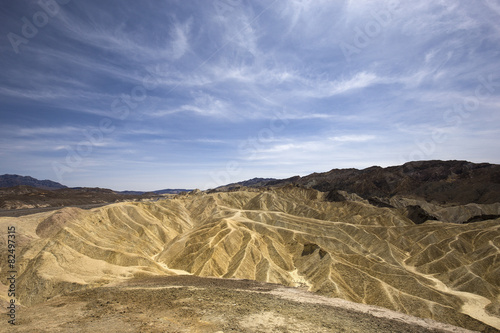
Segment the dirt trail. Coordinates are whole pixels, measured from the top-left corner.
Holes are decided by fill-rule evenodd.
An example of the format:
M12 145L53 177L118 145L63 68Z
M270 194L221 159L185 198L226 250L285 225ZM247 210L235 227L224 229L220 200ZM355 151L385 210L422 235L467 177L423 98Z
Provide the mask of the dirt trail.
M321 304L346 309L380 318L400 321L407 324L411 324L428 329L438 329L444 332L469 333L474 331L438 322L428 319L424 319L411 316L384 308L351 302L341 299L327 297L302 291L302 290L287 288L278 288L270 292L273 294L283 298L304 303Z

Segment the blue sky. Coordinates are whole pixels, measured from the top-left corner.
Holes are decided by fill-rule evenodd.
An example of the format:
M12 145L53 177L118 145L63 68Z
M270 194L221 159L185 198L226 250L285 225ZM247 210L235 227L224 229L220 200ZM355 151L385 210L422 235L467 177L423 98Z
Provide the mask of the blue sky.
M446 1L252 0L176 1L18 0L0 2L0 174L13 173L58 181L70 186L96 186L116 189L153 190L164 188L208 188L255 177L282 178L339 168L399 165L411 160L452 159L500 163L500 0Z

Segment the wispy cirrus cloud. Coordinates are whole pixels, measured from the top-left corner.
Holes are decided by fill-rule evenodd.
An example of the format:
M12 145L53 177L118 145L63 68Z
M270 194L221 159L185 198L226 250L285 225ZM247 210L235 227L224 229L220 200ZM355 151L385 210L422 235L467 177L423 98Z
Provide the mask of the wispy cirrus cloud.
M304 95L308 97L320 98L324 98L351 92L354 90L362 89L370 86L380 81L376 75L372 73L360 72L350 78L331 81L315 80L308 80L308 86L311 88L304 92Z

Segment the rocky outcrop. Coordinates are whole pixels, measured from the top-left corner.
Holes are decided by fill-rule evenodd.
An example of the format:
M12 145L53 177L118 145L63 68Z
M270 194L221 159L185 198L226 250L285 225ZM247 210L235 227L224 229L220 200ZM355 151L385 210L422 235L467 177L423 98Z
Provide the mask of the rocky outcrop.
M374 197L389 198L395 196L402 196L422 199L428 202L439 204L448 204L463 205L471 203L486 204L500 203L500 165L484 163L478 164L465 161L417 161L398 166L383 168L376 166L361 170L355 169L335 169L322 173L315 173L302 177L297 176L287 179L260 182L255 185L246 185L251 187L264 186L280 186L291 184L303 186L325 192L335 191L339 190L357 194L366 199ZM219 189L224 190L224 186Z

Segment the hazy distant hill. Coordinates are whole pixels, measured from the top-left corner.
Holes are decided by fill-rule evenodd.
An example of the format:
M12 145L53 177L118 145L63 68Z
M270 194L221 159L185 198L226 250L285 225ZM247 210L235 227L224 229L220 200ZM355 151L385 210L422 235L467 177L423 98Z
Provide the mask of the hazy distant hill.
M4 175L0 179L5 180L0 187L0 210L55 207L76 206L110 203L124 201L156 199L160 198L162 194L177 194L183 192L188 192L191 190L177 189L168 189L150 192L130 191L126 191L120 192L109 189L99 188L76 187L70 188L55 182L48 180L41 181L31 177L25 177L14 175ZM24 184L18 185L10 185L15 184L15 180L26 180L26 182L34 185L28 185ZM9 179L14 179L14 181L9 181Z
M152 191L153 193L160 194L178 194L182 192L189 192L193 190L191 189L164 189L162 190Z
M304 186L325 192L341 190L357 194L364 198L382 197L386 198L401 195L422 198L429 202L465 204L472 203L490 204L500 202L500 165L484 163L478 164L465 161L417 161L398 166L383 168L376 166L361 170L355 169L335 169L322 173L314 173L303 177L297 176L288 179L274 180L252 184L247 181L228 185L217 188L216 191L224 191L231 187L239 186L256 187L266 186L270 187L281 186L289 184Z
M159 190L146 192L142 191L122 191L117 193L128 195L133 195L152 194L178 194L182 192L188 192L193 191L190 189L162 189L164 190Z
M239 182L235 183L228 184L217 188L218 191L227 191L237 189L241 187L258 187L265 186L271 183L277 181L279 182L282 181L274 178L252 178L252 179Z
M12 174L5 174L0 176L0 187L11 187L15 186L24 185L42 189L50 190L57 189L67 188L67 186L61 184L50 180L39 180L29 176L23 176Z
M109 189L97 188L87 188L81 187L77 188L43 189L25 185L19 185L17 186L0 188L0 210L54 207L75 206L101 204L114 202L138 200L155 198L159 195L152 193L137 195L127 195L119 193Z
M68 187L57 182L49 180L41 180L28 176L22 176L14 174L5 174L0 176L0 188L4 188L18 186L22 185L45 190L63 189ZM149 191L136 191L132 190L128 191L113 191L119 194L130 195L157 194L178 194L182 192L189 192L193 189L161 189L163 190ZM74 187L71 189L80 190L85 189L89 190L89 188L81 187ZM113 190L103 189L101 190L109 192ZM94 190L96 191L100 188L96 188Z

